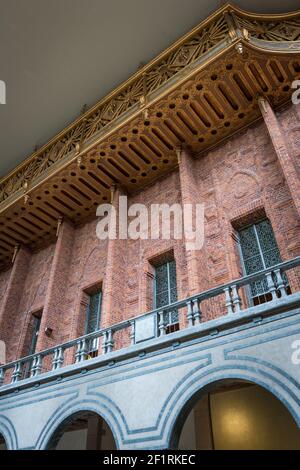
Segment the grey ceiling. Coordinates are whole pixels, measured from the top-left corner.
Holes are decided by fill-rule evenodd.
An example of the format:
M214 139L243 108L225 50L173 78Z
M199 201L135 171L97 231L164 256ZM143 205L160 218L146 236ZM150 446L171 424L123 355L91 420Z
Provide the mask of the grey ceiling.
M220 5L220 1L207 0L10 0L0 0L0 79L7 83L7 105L0 105L0 177L31 153L36 145L40 146L78 116L84 103L90 106L135 72L141 62L147 62L206 17ZM247 11L261 12L286 12L300 8L299 0L240 0L235 3Z

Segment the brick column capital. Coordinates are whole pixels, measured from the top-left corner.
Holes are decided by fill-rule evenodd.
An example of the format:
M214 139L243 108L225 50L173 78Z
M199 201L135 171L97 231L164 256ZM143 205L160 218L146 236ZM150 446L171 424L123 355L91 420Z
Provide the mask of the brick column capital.
M271 110L272 109L270 104L266 97L260 96L258 96L257 99L258 104L262 115L266 115L270 107Z

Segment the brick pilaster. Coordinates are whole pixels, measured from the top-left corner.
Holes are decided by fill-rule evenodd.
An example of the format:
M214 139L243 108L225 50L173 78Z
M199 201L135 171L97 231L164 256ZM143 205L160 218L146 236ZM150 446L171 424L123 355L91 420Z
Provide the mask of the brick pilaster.
M16 325L18 321L18 317L20 308L20 303L29 266L30 257L31 255L27 248L21 247L16 255L10 275L8 285L4 297L1 301L0 310L0 339L4 340L6 344L6 362L8 362L16 359L18 337L16 337Z
M64 313L61 309L66 291L67 288L66 283L68 278L67 276L69 269L72 252L74 236L74 229L68 221L63 221L59 231L52 263L49 267L50 273L45 300L38 341L36 349L38 351L48 348L60 343L60 320ZM51 328L52 332L50 336L45 335L45 328Z
M179 171L182 203L183 204L193 204L193 229L195 229L195 206L197 203L201 203L201 200L199 188L199 184L196 180L195 175L195 163L192 157L187 150L178 151ZM197 293L206 289L207 287L207 276L206 259L204 247L199 250L190 250L186 248L186 256L187 266L189 295Z
M291 195L298 214L300 217L300 188L298 175L292 159L290 155L288 146L283 133L282 132L280 125L276 116L268 101L261 97L258 100L259 106L265 123L274 148Z
M126 265L126 253L127 241L118 237L119 198L119 196L126 194L119 188L116 188L112 196L112 204L116 211L117 221L117 235L116 239L109 239L108 242L107 252L106 271L103 289L102 312L102 319L101 323L102 327L106 327L121 321L124 317L125 309L125 299Z

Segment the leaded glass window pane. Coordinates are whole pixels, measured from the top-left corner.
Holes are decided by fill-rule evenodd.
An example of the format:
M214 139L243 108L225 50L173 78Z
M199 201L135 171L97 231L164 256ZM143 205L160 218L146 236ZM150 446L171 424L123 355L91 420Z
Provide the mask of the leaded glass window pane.
M90 295L89 304L87 307L86 318L86 326L85 330L86 334L92 333L98 330L100 326L101 306L102 293L103 292L99 291L94 294ZM99 345L99 338L92 338L88 346L88 350L90 355L94 357L97 353Z
M170 288L170 303L177 301L177 289L176 270L176 266L175 261L173 261L169 263L169 268Z
M254 226L252 226L247 228L240 231L240 240L244 261L256 256L260 254L259 252L259 248L257 240L255 233Z
M244 260L245 269L247 274L251 274L259 271L264 269L264 265L260 255L258 256L257 256Z
M164 264L160 266L155 269L155 307L158 308L165 306L177 301L177 292L176 269L176 265L175 261L171 261ZM166 313L166 322L168 325L178 323L178 313L177 309Z
M33 316L33 330L30 347L29 351L29 355L35 354L36 348L40 327L41 321L41 317Z
M169 303L169 291L166 291L162 293L157 293L156 298L156 302L157 308L168 305Z
M270 222L267 220L263 221L246 228L239 232L239 236L242 256L245 272L247 275L252 274L277 264L281 262L280 254ZM250 286L251 294L253 298L266 294L268 291L268 286L265 278L254 282Z
M86 330L86 334L88 334L94 332L98 330L100 325L101 305L101 292L98 292L90 296L90 300L87 309Z
M28 352L26 355L31 355L35 354L41 322L41 315L37 316L33 314L32 323L32 330L31 339ZM24 373L24 378L28 378L30 375L30 370L33 364L32 362L27 362L24 366L23 375Z
M265 264L266 268L272 266L281 262L281 258L274 235L271 225L269 221L264 221L259 224L257 224L256 228Z
M159 293L167 292L168 294L168 286L169 288L168 279L168 263L166 263L156 268L156 273L155 271L156 279L156 292ZM161 306L166 304L162 304L158 306Z

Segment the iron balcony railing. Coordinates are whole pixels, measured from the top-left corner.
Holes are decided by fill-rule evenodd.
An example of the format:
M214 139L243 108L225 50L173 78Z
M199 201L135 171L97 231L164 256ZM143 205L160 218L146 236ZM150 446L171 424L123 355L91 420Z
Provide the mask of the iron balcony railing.
M266 269L189 297L158 309L153 310L133 318L108 327L34 354L0 366L0 386L9 383L16 383L30 377L35 377L46 372L55 371L67 365L74 363L80 363L89 359L90 345L101 339L102 354L108 354L115 350L115 338L118 333L129 329L129 337L131 345L136 344L136 324L142 319L153 317L155 326L154 338L166 336L167 332L166 314L172 310L185 311L187 328L202 323L202 306L207 301L218 298L218 304L222 311L223 306L225 315L244 315L251 306L247 292L247 288L255 281L260 281L266 279L268 287L269 302L284 300L293 289L299 289L299 270L293 272L294 278L290 283L289 276L283 273L300 266L300 256L291 260L281 263ZM118 349L130 346L121 344ZM68 358L66 353L69 349L70 353ZM212 304L212 308L216 308L216 305Z

